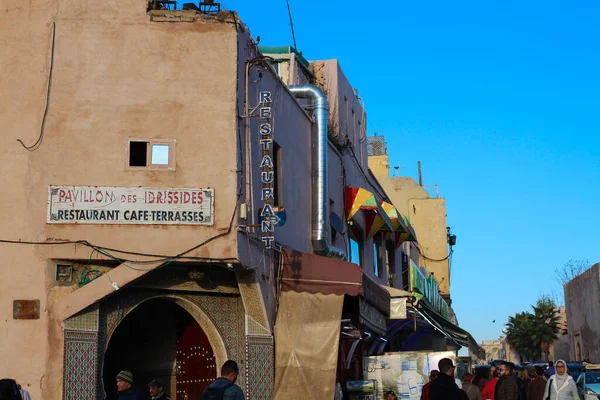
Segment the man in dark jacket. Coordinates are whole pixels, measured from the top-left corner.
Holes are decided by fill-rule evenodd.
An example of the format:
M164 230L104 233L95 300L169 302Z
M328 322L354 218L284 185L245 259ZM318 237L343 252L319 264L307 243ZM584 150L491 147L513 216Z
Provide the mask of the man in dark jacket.
M153 379L148 385L150 395L152 400L171 400L164 392L164 387L163 382L157 379Z
M133 381L133 374L129 371L126 370L119 372L116 378L119 400L144 400L144 398L137 388L132 387Z
M440 372L437 378L431 384L429 391L429 400L468 400L466 393L457 386L454 377L454 371L455 367L451 359L447 358L442 358L437 365Z
M228 360L223 365L221 369L221 376L206 388L199 400L210 400L214 399L233 400L245 400L243 392L239 386L235 385L235 383L239 374L239 369L237 363L232 360Z
M543 371L541 375L537 368L531 367L527 369L531 380L528 385L526 391L526 400L543 400L545 392L546 381L543 376Z
M498 369L500 377L495 389L494 400L520 400L520 390L516 375L514 373L514 364L510 362L502 362Z

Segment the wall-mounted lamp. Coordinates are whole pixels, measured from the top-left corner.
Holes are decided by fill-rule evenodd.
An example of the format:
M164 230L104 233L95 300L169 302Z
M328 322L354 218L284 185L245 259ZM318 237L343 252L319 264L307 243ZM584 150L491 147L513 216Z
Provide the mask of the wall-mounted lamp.
M456 245L456 235L452 234L451 229L450 227L447 227L447 235L448 245L451 247L455 245Z

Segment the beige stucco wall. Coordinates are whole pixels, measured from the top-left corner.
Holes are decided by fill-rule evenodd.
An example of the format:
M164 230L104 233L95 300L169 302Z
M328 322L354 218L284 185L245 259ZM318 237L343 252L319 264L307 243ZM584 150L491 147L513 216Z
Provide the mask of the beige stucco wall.
M386 155L372 156L368 156L368 164L369 168L378 179L381 183L388 176L389 170L389 158L387 154Z
M5 133L0 137L0 154L5 161L2 177L3 205L0 215L0 238L26 241L67 240L85 240L106 247L162 254L175 254L226 230L235 205L237 175L236 158L236 34L233 24L210 21L161 23L149 21L144 0L93 2L38 0L27 2L6 0L0 12L0 40L3 50L0 54L0 125ZM3 359L20 362L0 363L0 375L14 377L37 398L59 399L61 390L62 360L62 332L58 321L53 320L50 310L67 289L54 287L54 259L87 259L92 251L84 246L30 245L0 244L3 266L0 270L0 353ZM210 187L215 189L215 225L211 227L173 226L46 225L48 185L150 186L155 187ZM128 137L176 139L176 164L175 172L130 171L126 169L126 141ZM19 137L28 145L37 140L43 113L49 68L53 21L56 25L52 80L43 140L35 151L28 152L16 142ZM41 317L38 321L12 320L12 302L16 299L41 299ZM236 251L234 234L191 253L202 257L235 257Z
M408 216L411 223L416 232L421 250L421 262L420 266L424 266L428 273L432 273L438 283L439 291L442 296L448 296L450 292L450 275L448 259L443 260L448 256L448 252L446 226L446 210L445 199L441 198L437 199L411 199L408 201L409 209ZM432 261L434 260L442 260L444 261Z
M425 267L428 273L433 273L439 287L440 294L446 298L450 297L450 273L448 260L436 261L431 260L442 260L448 256L446 224L446 204L444 198L429 198L428 192L410 177L390 177L389 172L389 166L388 155L368 157L369 167L380 183L400 213L407 216L415 230L420 248L425 257L419 256L418 266Z

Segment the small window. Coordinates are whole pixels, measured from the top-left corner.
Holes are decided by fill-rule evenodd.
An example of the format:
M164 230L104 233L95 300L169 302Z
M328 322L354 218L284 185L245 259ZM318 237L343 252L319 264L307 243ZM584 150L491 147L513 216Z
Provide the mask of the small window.
M374 275L378 277L382 277L383 265L383 254L382 247L381 234L377 234L373 239L373 261Z
M388 275L388 279L392 279L395 277L396 273L396 252L395 254L396 249L394 245L394 242L390 240L386 242L386 252Z
M346 96L344 96L344 105L345 111L344 120L345 132L348 136L349 132L349 115L348 110L349 112L348 104L348 100Z
M362 258L361 253L362 253L360 244L356 241L354 239L350 238L349 240L350 244L350 248L349 259L348 261L362 266L362 261L361 263Z
M352 136L355 143L359 143L358 137L357 136L356 121L355 112L353 108L351 111L352 119L351 124L352 122Z
M175 140L129 139L128 146L128 167L138 169L175 170L174 149L175 151Z
M402 262L401 266L402 270L402 289L408 291L410 290L410 278L409 259L408 254L404 253L402 253Z
M362 231L356 227L352 227L354 228L348 230L349 249L348 260L350 262L363 266L363 247L364 243L363 238Z

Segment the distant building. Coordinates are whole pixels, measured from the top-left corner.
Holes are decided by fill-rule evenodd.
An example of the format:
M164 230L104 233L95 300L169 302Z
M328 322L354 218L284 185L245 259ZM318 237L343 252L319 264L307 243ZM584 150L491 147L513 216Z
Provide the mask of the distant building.
M499 339L493 340L485 340L480 343L480 347L481 347L485 350L486 360L477 360L481 363L486 363L492 360L500 359L504 359L505 356L504 349L503 337Z
M397 171L391 176L390 172L389 157L387 153L387 147L383 136L368 136L371 152L369 156L369 167L393 202L399 212L406 216L413 227L419 239L418 246L406 244L409 257L419 266L426 270L426 274L433 274L439 286L439 293L446 302L451 305L450 278L450 259L449 238L446 220L446 201L436 193L433 197L424 186L410 177L398 176Z
M384 137L378 135L376 131L374 136L368 136L367 146L368 156L382 156L387 154L387 144Z
M570 343L568 334L567 323L567 315L565 306L558 307L559 322L560 330L558 339L551 345L549 359L554 361L560 359L572 361L576 361L570 354Z
M598 317L598 305L600 302L600 263L596 263L590 268L567 283L564 287L564 294L565 300L568 330L568 335L570 347L569 358L574 361L580 361L584 359L589 359L594 362L600 362L600 347L598 339L600 336L600 320Z
M520 355L514 348L506 338L506 336L501 336L495 340L485 340L479 345L486 350L486 357L487 361L495 360L499 359L509 361L516 363L529 362L541 362L545 361L545 355L540 353L539 358L532 360ZM550 346L549 361L554 361L559 359L570 360L574 360L569 354L569 344L568 335L564 333L567 325L565 306L559 306L556 311L560 318L559 323L560 331L558 339Z

